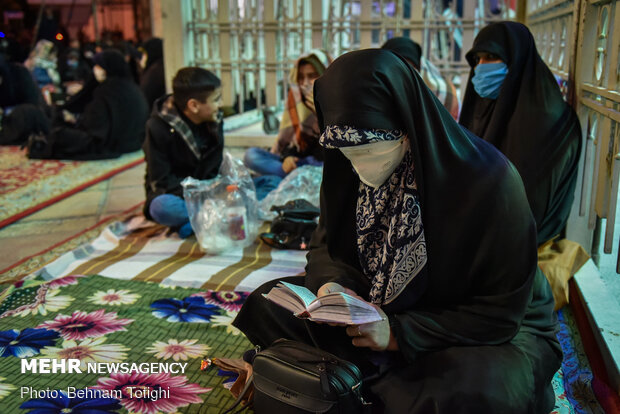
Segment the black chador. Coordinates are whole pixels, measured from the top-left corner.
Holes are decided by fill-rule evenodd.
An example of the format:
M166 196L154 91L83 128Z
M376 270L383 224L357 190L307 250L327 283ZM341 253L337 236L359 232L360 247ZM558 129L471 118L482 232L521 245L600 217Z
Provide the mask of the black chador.
M314 292L329 281L337 283L380 306L388 317L390 329L398 345L398 351L379 352L353 346L344 328L305 322L292 316L290 312L265 300L260 294L269 291L275 282L265 284L251 294L234 323L251 341L264 347L280 337L312 343L309 331L321 348L357 363L368 376L364 391L380 412L406 413L547 413L555 404L551 380L561 363L561 350L554 333L556 324L551 291L537 264L536 229L521 180L514 166L496 148L460 127L427 87L414 69L398 56L386 50L372 49L347 53L336 60L315 83L315 102L322 136L353 141L368 131L399 131L407 135L408 154L385 182L375 189L362 181L341 149L326 146L321 198L321 216L307 259L306 276L291 277L292 283L303 284ZM370 219L391 226L391 217L377 217L378 205L368 205L366 196L394 189L387 198L405 219L420 217L413 232L423 230L425 242L416 244L416 249L401 249L397 259L375 242L382 268L392 269L380 280L368 272L368 257L362 253L363 242L370 240L364 226ZM407 226L400 225L402 235L393 233L385 243L407 239ZM416 192L400 192L399 182ZM397 289L382 288L379 282Z
M536 220L539 245L561 233L567 222L573 201L581 146L581 129L574 110L564 101L555 78L538 54L533 37L525 25L513 22L499 22L486 27L476 37L473 47L465 56L472 67L467 85L459 122L474 133L494 145L507 156L516 167L522 177L531 209ZM475 90L472 83L477 52L492 53L500 58L508 67L508 73L502 85L497 99L481 98Z

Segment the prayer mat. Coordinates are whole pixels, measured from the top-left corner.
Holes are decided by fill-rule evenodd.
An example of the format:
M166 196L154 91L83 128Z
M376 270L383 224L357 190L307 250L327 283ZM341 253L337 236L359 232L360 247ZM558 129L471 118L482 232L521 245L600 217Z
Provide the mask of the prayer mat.
M26 279L39 278L50 280L67 275L76 274L87 275L96 274L118 279L149 281L171 286L182 286L206 289L250 291L270 280L304 273L306 251L301 251L273 249L258 239L255 243L243 249L239 248L230 250L217 255L205 254L200 248L194 236L182 239L165 227L146 220L142 215L136 215L124 221L112 223L94 240L53 260L42 268L26 276ZM11 278L25 278L12 272L11 272Z
M0 302L0 316L10 308L9 303L22 303L20 297L35 297L34 287L27 296L25 288L48 284L47 295L50 289L49 283L59 279L71 281L71 274L76 281L98 280L101 291L107 292L110 288L139 292L153 286L175 292L198 291L176 285L194 286L201 289L220 288L230 292L232 286L237 288L237 294L242 296L267 280L302 273L305 262L305 252L272 250L258 242L240 252L233 251L219 256L208 256L201 252L194 237L183 240L164 227L148 222L140 215L133 214L124 220L107 225L98 237L92 235L78 248L67 252L67 245L74 245L92 231L101 231L101 226L82 235L44 254L45 261L35 256L11 271L30 270L26 280L17 283L18 287L6 285L0 286ZM557 402L552 414L593 413L604 413L592 387L596 382L588 363L572 313L568 307L558 312L560 330L558 334L565 357L561 368L552 380ZM88 292L71 296L64 292L51 294L47 302L39 307L53 317L55 307L63 306L68 300L57 296L69 296L75 299L64 309L58 309L63 315L72 315L73 304L89 303ZM212 401L219 407L215 412L230 405L233 400L227 393L213 394L214 388L209 395L205 410L191 411L194 405L178 409L178 412L210 412ZM237 335L238 344L223 352L213 352L210 356L235 358L250 346L241 335ZM20 389L20 382L0 379L0 412L12 412L3 410L2 395ZM0 318L0 332L12 329L23 330L24 326L12 327L6 318ZM32 272L36 265L50 262L39 270ZM180 301L190 295L171 295ZM224 382L230 386L235 378L228 377ZM3 360L0 356L0 372L4 373ZM107 274L110 278L94 276L94 273ZM177 339L177 343L190 337L185 336ZM166 334L153 334L163 339ZM74 276L81 273L93 276ZM149 329L157 329L151 322ZM141 286L133 291L130 286ZM15 317L11 320L24 320ZM217 373L225 376L231 374Z
M137 414L174 413L218 413L235 401L228 390L236 375L213 366L201 371L202 359L216 357L237 358L253 346L230 324L247 296L246 292L199 290L138 281L113 279L95 275L87 276L72 275L50 281L28 280L0 288L0 413L28 412L37 408L47 408L55 412L87 405L102 412L132 412ZM565 309L558 313L560 324L559 336L565 357L562 367L552 380L557 400L552 414L603 413L592 389L592 376L571 312ZM25 367L22 374L22 358L30 363L42 358L57 359L79 359L80 374L76 371L56 374L31 373L32 366ZM159 391L146 398L140 393L146 388ZM180 371L183 363L183 372L160 372L165 370ZM167 387L174 391L166 394ZM61 390L64 394L51 392Z
M90 161L31 160L26 157L24 151L17 146L0 146L0 196L2 200L0 207L0 228L31 214L47 206L132 167L144 162L143 154L141 150L114 159Z
M237 358L253 347L238 330L230 325L246 297L246 293L167 287L154 283L106 278L101 276L70 276L46 282L32 280L4 286L0 291L0 413L57 412L79 412L152 414L161 413L218 413L234 401L227 387L234 379L232 373L224 372L213 366L201 372L201 359L215 356ZM77 359L76 366L81 372L66 365L64 374L59 367L55 373L32 372L35 365L39 369L42 358L56 360ZM22 360L33 364L24 369Z

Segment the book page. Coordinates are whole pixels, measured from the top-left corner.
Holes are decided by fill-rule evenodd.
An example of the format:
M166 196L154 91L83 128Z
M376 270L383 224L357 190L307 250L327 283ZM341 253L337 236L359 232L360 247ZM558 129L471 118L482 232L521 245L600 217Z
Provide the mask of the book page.
M296 285L285 282L281 282L278 284L283 286L291 291L300 299L304 306L304 308L308 308L313 301L317 298L310 290L303 286Z
M262 295L267 299L287 309L300 318L307 318L314 321L348 324L362 324L382 320L381 316L374 306L358 298L342 292L334 292L318 298L306 287L295 285L285 282L280 282L266 294Z
M369 310L370 311L375 311L375 309L372 305L365 301L359 299L346 293L342 292L334 292L316 299L321 304L313 304L309 310L315 309L321 306L330 305L339 305L347 307L356 307Z
M360 324L373 322L383 319L375 307L364 301L342 292L336 292L318 298L309 308L310 315L310 319L315 321L351 324Z
M298 297L291 294L291 292L285 289L274 287L267 294L263 294L263 297L285 308L294 313L303 312L305 308L303 306Z

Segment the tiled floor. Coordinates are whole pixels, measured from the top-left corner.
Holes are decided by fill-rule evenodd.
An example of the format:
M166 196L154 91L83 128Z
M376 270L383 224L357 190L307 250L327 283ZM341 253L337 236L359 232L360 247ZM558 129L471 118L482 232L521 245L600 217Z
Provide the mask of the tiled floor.
M23 258L37 253L55 244L72 236L106 218L120 213L144 200L144 178L145 164L141 164L47 207L4 228L0 229L0 245L7 246L0 257L0 269L4 269Z
M0 246L4 247L0 256L0 270L4 269L24 258L38 253L94 225L104 219L123 212L143 201L145 197L144 185L145 163L135 167L51 205L0 230ZM235 157L242 158L245 148L231 147L226 149Z

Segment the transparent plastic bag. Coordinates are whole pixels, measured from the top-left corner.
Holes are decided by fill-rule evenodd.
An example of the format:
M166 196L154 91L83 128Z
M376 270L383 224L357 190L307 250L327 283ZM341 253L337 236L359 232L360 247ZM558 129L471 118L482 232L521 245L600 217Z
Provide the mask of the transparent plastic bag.
M281 181L277 188L270 192L264 199L259 202L259 217L264 220L271 220L277 216L276 212L270 210L272 206L280 206L285 204L289 201L299 199L305 199L316 207L320 207L320 189L322 178L322 166L317 166L305 165L294 170Z
M259 227L258 210L258 205L255 188L249 172L240 160L233 158L228 152L224 152L223 160L218 174L215 178L207 180L198 180L188 176L182 181L183 193L191 224L201 249L208 253L216 254L235 247L245 247L253 243L257 236Z

